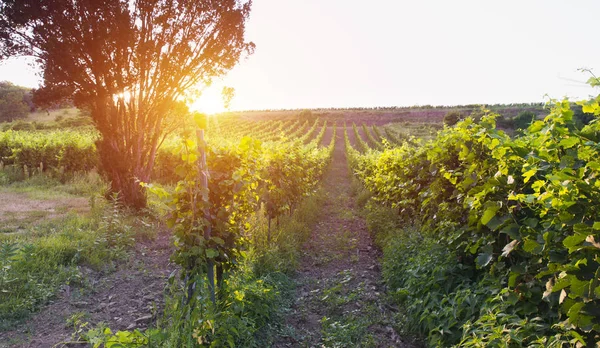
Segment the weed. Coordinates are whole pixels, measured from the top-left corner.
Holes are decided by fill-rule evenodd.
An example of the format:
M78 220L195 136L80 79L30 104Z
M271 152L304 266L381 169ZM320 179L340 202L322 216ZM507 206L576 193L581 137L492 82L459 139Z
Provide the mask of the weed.
M105 207L99 207L89 216L82 216L75 214L68 214L62 217L43 222L27 228L23 234L4 236L0 241L0 330L6 329L26 318L53 297L63 284L75 285L81 288L86 288L86 281L80 271L80 265L86 265L98 270L109 271L115 268L114 261L128 258L129 250L134 244L135 231L128 222L136 219L121 212L116 203Z

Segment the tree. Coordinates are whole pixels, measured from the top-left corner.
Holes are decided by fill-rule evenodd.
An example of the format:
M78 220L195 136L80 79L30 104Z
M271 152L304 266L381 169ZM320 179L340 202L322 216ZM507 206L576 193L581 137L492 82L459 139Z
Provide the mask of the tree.
M523 130L528 128L535 119L536 118L536 114L534 112L530 111L521 111L513 120L514 125L515 129L518 129Z
M450 111L444 116L443 123L448 126L452 126L456 124L461 118L462 120L462 115L460 112L454 111Z
M0 82L0 122L9 121L13 121L13 120L26 117L30 109L30 108L26 101L29 90L22 87L16 86L9 82L5 81Z
M251 6L251 0L0 0L0 58L18 55L35 56L43 71L44 86L35 92L36 100L51 101L71 96L76 106L89 108L93 120L101 135L97 145L102 170L111 182L110 192L119 193L122 202L130 207L141 208L146 205L145 192L138 181L148 182L158 149L168 133L164 126L167 119L180 108L178 104L196 86L210 83L212 79L229 71L243 55L253 53L254 43L244 41L244 33Z

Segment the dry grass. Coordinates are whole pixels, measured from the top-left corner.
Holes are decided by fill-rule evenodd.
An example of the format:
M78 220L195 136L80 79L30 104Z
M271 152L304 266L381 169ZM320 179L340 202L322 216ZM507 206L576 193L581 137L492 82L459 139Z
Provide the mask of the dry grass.
M33 122L48 122L55 121L58 116L62 116L64 118L70 118L75 117L80 115L80 109L74 108L64 108L53 110L45 111L47 110L42 110L31 113L23 120Z

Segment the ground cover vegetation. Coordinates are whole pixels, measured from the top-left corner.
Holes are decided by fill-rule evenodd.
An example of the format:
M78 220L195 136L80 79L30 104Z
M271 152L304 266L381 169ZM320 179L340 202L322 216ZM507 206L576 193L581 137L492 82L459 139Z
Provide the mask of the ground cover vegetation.
M151 216L161 216L172 229L175 247L172 261L181 266L180 274L170 279L165 311L154 330L113 332L102 326L88 331L79 328L74 341L106 346L116 343L135 346L140 342L152 346L259 346L270 340L268 326L281 308L292 285L290 276L298 260L302 243L310 234L310 229L318 215L319 194L318 183L330 160L334 144L333 138L328 147L321 146L328 122L299 120L258 123L233 119L201 126L207 130L207 143L194 137L176 136L168 140L158 157L155 180L143 184L150 190ZM144 214L130 216L123 212L117 196L108 208L93 208L90 216L71 215L2 236L2 295L6 301L0 312L9 327L27 317L54 296L59 287L69 284L85 288L85 267L91 267L106 272L114 261L126 259L137 240L154 236L142 232L150 224ZM21 188L52 189L59 185L78 187L82 180L91 185L85 174L96 167L95 132L78 130L54 131L10 131L2 132L3 183L8 190L17 191ZM95 190L85 191L99 201L105 186L101 179ZM200 185L204 173L210 173L205 186ZM197 166L203 157L208 167Z
M487 346L595 346L600 339L600 277L600 239L597 207L599 188L597 159L600 109L597 98L577 103L588 122L584 124L575 118L570 101L552 101L545 118L533 120L527 128L511 137L496 127L497 113L485 112L478 122L469 116L453 126L447 126L433 139L416 145L410 142L381 151L356 149L347 144L348 158L356 176L372 196L365 208L370 229L384 251L383 272L392 300L400 306L396 322L400 331L420 336L428 346L482 347ZM598 81L593 77L589 82L598 86Z

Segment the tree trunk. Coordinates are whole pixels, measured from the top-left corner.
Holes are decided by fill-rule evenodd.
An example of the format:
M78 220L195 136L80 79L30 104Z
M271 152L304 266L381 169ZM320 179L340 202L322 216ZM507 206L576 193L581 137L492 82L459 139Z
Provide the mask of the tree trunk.
M146 193L144 187L140 186L140 182L148 182L150 176L141 165L136 165L136 161L131 158L136 156L121 153L123 151L118 151L115 147L110 145L110 140L101 139L97 142L97 146L100 162L100 168L102 173L107 177L110 182L110 188L106 195L110 196L117 193L120 203L125 206L137 210L145 208L147 204Z

